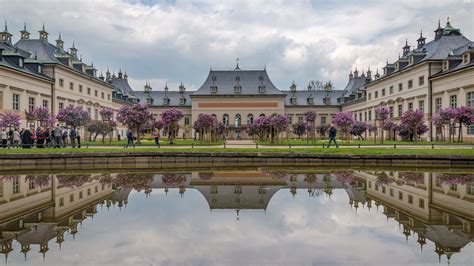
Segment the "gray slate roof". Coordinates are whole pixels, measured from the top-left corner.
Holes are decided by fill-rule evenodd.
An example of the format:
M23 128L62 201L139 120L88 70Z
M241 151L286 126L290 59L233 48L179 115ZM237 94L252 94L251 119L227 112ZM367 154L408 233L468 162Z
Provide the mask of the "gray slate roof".
M33 69L29 63L33 63L35 62L34 58L31 58L32 54L29 53L20 49L16 49L16 48L6 44L0 41L0 49L3 49L3 58L0 62L0 65L10 68L32 75L42 78L45 78L51 80L48 76L37 72L37 70ZM25 63L23 68L20 67L12 61L10 60L9 55L17 55L26 58Z
M270 79L265 69L263 70L241 70L237 68L233 70L210 70L208 76L200 88L192 94L194 95L256 95L283 95L283 93L277 89ZM238 83L241 87L241 93L235 93L234 88ZM260 93L258 87L261 85L267 86L264 93ZM217 93L211 93L210 86L213 85L217 86Z
M153 103L152 106L181 106L190 107L191 105L191 99L190 95L193 94L193 91L186 91L182 93L181 93L177 91L167 91L169 92L161 91L151 91L149 95L143 91L135 91L135 96L139 98L141 104L142 103L147 103L147 97L149 96L153 99ZM171 100L170 101L169 105L165 105L163 99L165 96L169 98ZM183 105L180 104L180 97L184 97L186 100L185 104Z
M343 91L344 91L343 95L341 96L349 96L353 93L357 92L358 90L363 88L367 83L367 77L365 76L358 76L360 77L356 77L350 78L346 86Z
M113 85L114 89L114 90L119 91L123 94L134 96L135 94L135 93L128 83L128 79L112 76L114 77L111 78L109 83Z
M282 93L286 94L285 103L286 106L300 106L323 105L341 105L336 100L343 94L344 90L335 90L327 92L323 90L309 91L301 90L294 93L288 90L282 91ZM297 100L295 105L291 103L291 98L294 94ZM311 94L313 97L313 104L309 104L307 100ZM323 99L328 96L330 97L330 102L326 104Z

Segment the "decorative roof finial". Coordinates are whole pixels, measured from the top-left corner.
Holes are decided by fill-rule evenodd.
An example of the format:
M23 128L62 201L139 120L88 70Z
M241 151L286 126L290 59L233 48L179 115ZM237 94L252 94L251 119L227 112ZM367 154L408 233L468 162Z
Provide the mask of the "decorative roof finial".
M7 20L5 20L5 24L4 29L5 32L8 32Z
M450 17L448 15L447 19L447 23L450 23Z
M24 23L24 29L22 30L27 31L26 24L26 20Z
M45 25L44 20L42 26L42 31L45 31Z
M239 63L239 58L236 58L236 66L234 70L240 70Z
M61 36L61 32L59 32L58 40L62 40Z

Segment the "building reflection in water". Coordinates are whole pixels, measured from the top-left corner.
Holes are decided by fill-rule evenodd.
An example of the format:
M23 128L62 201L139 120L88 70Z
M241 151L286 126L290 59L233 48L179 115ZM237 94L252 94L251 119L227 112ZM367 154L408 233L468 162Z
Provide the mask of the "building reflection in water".
M230 171L171 173L153 174L145 173L92 174L16 175L0 176L0 252L4 254L6 259L13 250L13 242L17 241L26 260L32 246L38 246L44 258L53 242L61 247L66 233L75 236L82 221L97 214L97 205L121 208L127 204L129 195L133 190L149 195L153 189L163 189L167 194L170 189L177 189L183 198L187 189L195 189L203 195L208 204L210 210L235 210L238 220L241 210L254 210L265 211L271 199L277 192L282 193L290 192L295 198L301 191L306 191L310 197L330 196L336 188L346 190L351 208L383 208L383 214L389 219L395 219L402 228L407 241L411 235L416 235L421 251L428 240L434 243L436 252L440 259L444 254L448 259L474 240L474 175L458 173L397 172L393 171L352 171L324 172L316 173L302 170L298 172L275 171L261 172L256 171L234 172Z

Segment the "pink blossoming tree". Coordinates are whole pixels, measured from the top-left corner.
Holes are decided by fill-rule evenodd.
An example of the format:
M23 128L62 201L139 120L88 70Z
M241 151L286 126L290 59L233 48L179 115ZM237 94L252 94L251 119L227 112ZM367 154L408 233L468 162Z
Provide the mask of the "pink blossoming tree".
M137 142L140 142L140 132L149 128L153 117L152 113L149 111L147 106L143 104L137 104L131 107L127 106L124 106L118 111L117 116L117 121L127 126L130 131L136 132Z
M184 117L183 113L179 110L175 108L171 108L162 112L161 117L164 124L167 129L168 135L168 137L170 144L174 144L174 141L178 133L179 129L179 121Z

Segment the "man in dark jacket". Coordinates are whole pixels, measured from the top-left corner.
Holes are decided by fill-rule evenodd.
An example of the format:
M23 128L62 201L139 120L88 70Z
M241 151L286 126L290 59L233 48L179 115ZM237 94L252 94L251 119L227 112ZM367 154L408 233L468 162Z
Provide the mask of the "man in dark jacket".
M336 141L337 130L332 124L329 130L329 142L327 148L329 148L331 144L331 142L335 142L333 143L337 146L335 147L338 148L338 145Z
M75 144L77 135L77 133L75 129L76 128L71 128L69 135L71 143L72 148L75 148Z
M126 134L127 138L127 143L125 147L126 148L130 147L128 146L133 146L133 148L135 148L134 139L133 132L129 129Z
M32 140L32 134L30 130L29 129L25 129L21 135L21 140L23 148L31 148Z

